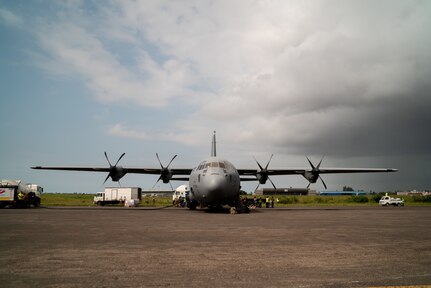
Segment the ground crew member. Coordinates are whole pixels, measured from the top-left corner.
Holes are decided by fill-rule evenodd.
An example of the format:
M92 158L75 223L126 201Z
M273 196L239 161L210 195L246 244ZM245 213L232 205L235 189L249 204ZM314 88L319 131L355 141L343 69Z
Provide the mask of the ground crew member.
M269 208L270 202L270 201L269 197L266 197L266 208Z
M21 190L18 194L18 199L19 201L23 201L25 197L25 195Z

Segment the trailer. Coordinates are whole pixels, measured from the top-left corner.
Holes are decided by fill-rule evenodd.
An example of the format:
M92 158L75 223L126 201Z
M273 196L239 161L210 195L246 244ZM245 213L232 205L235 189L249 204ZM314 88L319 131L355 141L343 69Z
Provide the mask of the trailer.
M0 182L0 208L8 207L19 208L27 208L31 206L39 207L41 202L41 195L43 191L43 188L36 184L23 184L21 180L9 180L5 179Z
M142 189L139 187L123 187L117 188L107 187L104 192L99 192L94 196L93 203L102 206L109 204L124 204L128 206L137 206L140 202L142 198Z

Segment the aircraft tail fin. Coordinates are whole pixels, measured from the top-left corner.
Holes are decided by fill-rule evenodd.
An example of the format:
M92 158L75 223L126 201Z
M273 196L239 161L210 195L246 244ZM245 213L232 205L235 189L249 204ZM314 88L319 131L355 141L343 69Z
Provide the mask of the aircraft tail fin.
M216 157L216 132L215 130L213 136L212 141L211 156L212 157Z

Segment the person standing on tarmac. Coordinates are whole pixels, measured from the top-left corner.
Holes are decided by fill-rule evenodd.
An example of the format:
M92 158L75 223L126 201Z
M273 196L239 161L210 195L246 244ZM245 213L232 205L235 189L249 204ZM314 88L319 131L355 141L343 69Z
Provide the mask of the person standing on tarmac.
M23 201L25 197L25 195L21 190L18 194L18 199L19 201Z
M16 207L20 208L24 208L26 204L24 201L26 196L22 191L20 191L17 196L17 200Z

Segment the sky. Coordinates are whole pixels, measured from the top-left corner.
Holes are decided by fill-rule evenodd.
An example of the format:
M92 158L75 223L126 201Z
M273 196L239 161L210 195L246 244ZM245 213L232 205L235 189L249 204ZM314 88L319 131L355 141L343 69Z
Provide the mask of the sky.
M431 122L431 1L331 1L258 1L107 1L20 1L0 1L0 128L2 133L0 151L0 179L20 179L43 186L46 192L103 192L105 174L97 173L31 170L31 166L73 166L104 167L108 165L103 153L107 152L112 163L124 152L120 165L127 167L159 167L157 152L165 166L176 153L172 168L191 168L210 155L212 133L217 130L217 153L239 168L258 168L253 156L264 166L273 153L270 168L308 167L307 155L316 165L324 155L322 167L397 168L398 173L341 175L322 175L330 190L340 190L345 186L367 191L431 190L431 135L429 126ZM128 174L121 181L122 186L154 187L158 176ZM301 175L271 177L276 187L306 187L309 183ZM258 183L247 181L242 188L250 193ZM319 181L311 189L325 190ZM156 188L170 188L167 184L157 183ZM108 179L106 186L119 186ZM174 187L185 183L173 182ZM262 187L272 187L269 182Z

